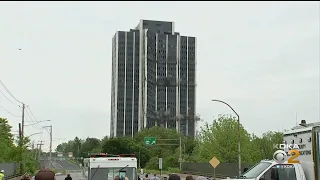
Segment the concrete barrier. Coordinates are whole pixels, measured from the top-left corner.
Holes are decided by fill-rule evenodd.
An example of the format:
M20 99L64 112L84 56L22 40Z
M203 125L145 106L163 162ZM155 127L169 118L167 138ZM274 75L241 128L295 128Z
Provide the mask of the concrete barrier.
M12 176L19 173L18 171L17 173L18 169L18 168L20 164L18 163L0 163L0 170L4 170L5 174L5 176L10 177L8 176Z

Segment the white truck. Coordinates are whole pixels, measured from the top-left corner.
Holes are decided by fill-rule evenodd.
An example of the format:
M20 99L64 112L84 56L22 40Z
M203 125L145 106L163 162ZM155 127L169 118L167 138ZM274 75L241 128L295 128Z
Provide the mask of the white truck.
M302 120L300 125L291 129L291 130L284 132L283 139L283 144L294 144L299 147L295 149L288 148L284 150L276 151L274 155L274 160L263 160L259 163L254 166L240 176L240 179L261 180L320 180L320 122L307 124L305 120Z
M84 159L84 168L88 169L84 173L86 177L86 179L91 180L114 180L114 177L119 176L121 180L125 180L125 176L126 177L130 180L137 180L138 176L137 171L137 159L135 155L136 154L126 154L114 155L108 154L101 153L97 154L91 154L89 158Z

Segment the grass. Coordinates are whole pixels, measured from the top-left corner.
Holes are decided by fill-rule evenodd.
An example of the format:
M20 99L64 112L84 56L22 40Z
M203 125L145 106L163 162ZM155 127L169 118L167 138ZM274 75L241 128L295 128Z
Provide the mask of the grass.
M64 169L62 172L62 175L66 175L67 173L66 169L65 171Z
M75 164L75 165L79 166L79 165L76 160L69 158L65 159L71 163Z
M58 172L57 169L53 168L49 168L50 170L56 174Z
M167 174L176 173L180 173L180 170L177 168L168 168L168 170L162 170L162 174ZM151 174L155 174L160 175L160 170L155 170L144 168L142 168L144 173ZM140 173L140 168L138 172Z

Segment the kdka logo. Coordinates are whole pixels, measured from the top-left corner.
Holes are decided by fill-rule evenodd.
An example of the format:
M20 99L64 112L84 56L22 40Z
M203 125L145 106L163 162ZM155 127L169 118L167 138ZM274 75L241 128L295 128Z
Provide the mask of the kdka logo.
M293 149L300 149L300 146L297 144L273 144L273 148L276 149L280 149L284 150L285 149L290 149L288 150Z

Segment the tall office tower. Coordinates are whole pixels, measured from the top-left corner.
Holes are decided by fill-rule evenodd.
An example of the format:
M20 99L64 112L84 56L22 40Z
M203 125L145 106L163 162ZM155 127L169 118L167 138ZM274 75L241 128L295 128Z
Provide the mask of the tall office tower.
M196 37L181 36L178 32L174 32L174 23L161 21L140 20L136 28L129 31L117 31L112 40L112 82L111 105L111 120L110 131L111 137L132 136L144 128L150 128L154 126L160 126L168 128L173 128L186 135L194 136L196 124L195 116L196 110L195 102L196 84L195 76L196 68Z

